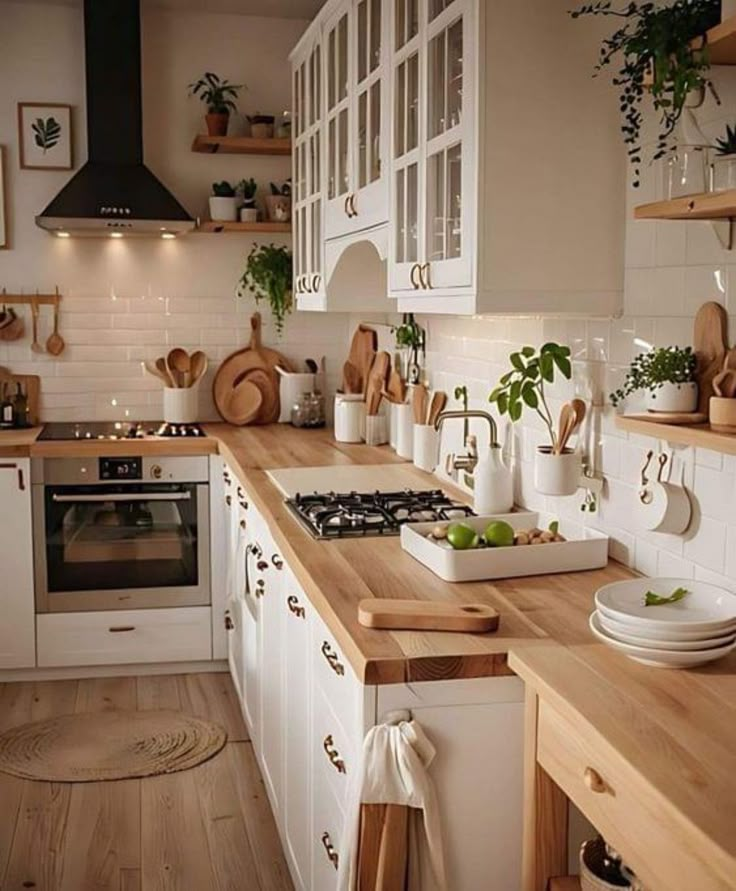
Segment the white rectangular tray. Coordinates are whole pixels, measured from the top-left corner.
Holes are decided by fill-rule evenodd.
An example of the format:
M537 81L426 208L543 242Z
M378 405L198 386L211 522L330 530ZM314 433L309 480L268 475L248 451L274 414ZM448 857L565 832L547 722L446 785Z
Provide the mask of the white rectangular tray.
M608 537L594 530L566 521L560 521L560 531L568 541L550 544L467 550L456 550L427 538L436 523L415 523L402 526L401 541L403 549L445 581L453 582L476 581L588 570L605 567L608 561ZM493 519L505 519L516 530L538 527L546 529L553 518L531 512L525 512L491 517L471 517L463 520L481 534Z

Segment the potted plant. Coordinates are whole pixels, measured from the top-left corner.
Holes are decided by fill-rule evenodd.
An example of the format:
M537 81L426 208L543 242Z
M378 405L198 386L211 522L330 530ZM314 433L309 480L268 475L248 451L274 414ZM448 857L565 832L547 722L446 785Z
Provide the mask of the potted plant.
M711 166L711 180L710 185L711 191L721 191L736 188L736 126L727 125L725 135L715 140L714 149L714 155Z
M209 136L223 136L227 134L230 112L236 110L235 100L239 90L245 88L245 84L232 84L228 81L211 72L206 72L203 76L189 85L190 95L200 98L207 105L207 113L205 117Z
M232 185L226 181L212 183L212 195L209 199L210 216L213 221L237 221L237 215L238 199Z
M252 116L246 116L251 128L251 136L255 138L262 138L264 139L273 138L274 132L275 116L257 113Z
M720 20L720 0L675 0L672 4L664 6L651 2L630 2L620 9L614 9L611 0L588 3L571 12L573 18L589 15L611 16L618 20L618 26L614 33L603 41L595 75L609 66L617 56L621 60L613 81L620 93L620 106L623 119L621 128L630 161L634 167L634 186L639 186L642 155L641 131L644 121L642 104L645 97L651 94L652 106L659 116L659 127L653 155L654 160L662 158L672 149L672 135L686 105L691 101L693 91L703 98L708 86L719 101L708 79L710 64L707 44L693 43L693 38L702 35Z
M288 179L283 185L279 186L274 183L270 183L270 194L266 196L266 201L268 216L269 220L275 222L288 222L291 218L291 179Z
M268 302L279 336L282 332L286 316L293 311L292 273L292 253L284 246L254 244L246 262L246 266L237 288L237 296L244 297L248 292L252 292L257 302L264 300Z
M426 339L426 332L416 321L413 313L404 313L401 325L391 328L395 338L396 346L401 358L401 371L403 379L411 385L418 384L421 378L421 365L420 354L424 355Z
M236 187L236 192L240 197L242 201L239 213L241 222L257 222L258 212L255 198L257 190L257 183L253 178L241 180Z
M511 370L501 377L498 385L490 394L489 401L496 406L500 415L507 415L514 424L520 420L525 410L531 410L542 420L550 443L538 446L535 456L535 486L542 494L562 496L574 494L577 489L581 470L581 457L574 449L566 448L557 455L557 433L548 400L547 387L553 385L557 374L568 381L572 374L569 347L550 342L543 345L537 352L533 346L526 346L510 355Z
M640 391L646 391L648 410L654 412L674 412L687 413L696 411L698 396L696 378L697 360L691 347L682 348L670 346L651 350L636 357L631 363L622 387L610 394L611 403L616 407L631 394Z

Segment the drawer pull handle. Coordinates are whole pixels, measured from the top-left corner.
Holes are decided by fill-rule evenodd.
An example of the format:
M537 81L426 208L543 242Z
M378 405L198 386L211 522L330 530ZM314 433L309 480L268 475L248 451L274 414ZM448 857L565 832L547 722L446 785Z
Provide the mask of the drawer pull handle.
M300 618L305 618L305 608L300 605L298 598L294 595L287 596L287 606L291 613Z
M599 794L604 793L607 789L607 785L599 773L594 769L590 767L586 767L584 774L584 782L588 789L595 793Z
M122 633L131 632L136 630L135 626L112 626L107 630L111 633Z
M321 652L332 669L338 676L344 676L345 672L345 667L339 660L337 653L333 650L328 642L324 641L321 648Z
M225 628L228 632L234 630L235 626L233 620L228 612L225 616Z
M339 861L339 856L331 841L330 835L328 832L324 832L321 838L322 844L326 852L328 858L336 870L338 869Z
M246 522L243 518L239 521L239 525L241 529L245 530L246 528Z
M25 484L24 480L23 469L19 467L16 463L0 463L0 469L17 470L18 488L21 492L25 490Z
M262 598L265 594L265 580L259 579L256 584L255 597L258 599Z
M331 734L326 736L323 742L323 748L330 762L340 774L346 774L346 768L344 760L340 758L339 754L334 745L334 740Z
M271 560L273 566L278 570L282 570L284 565L282 558L277 554L273 554Z
M241 486L237 486L237 495L238 499L243 499L244 497L244 492Z
M247 510L249 506L247 501L243 499L239 499L239 503L241 508L245 510Z
M231 495L227 495L225 498L225 503L229 508L232 504L232 499Z
M269 563L264 560L259 560L256 565L256 567L259 572L263 572L269 568Z

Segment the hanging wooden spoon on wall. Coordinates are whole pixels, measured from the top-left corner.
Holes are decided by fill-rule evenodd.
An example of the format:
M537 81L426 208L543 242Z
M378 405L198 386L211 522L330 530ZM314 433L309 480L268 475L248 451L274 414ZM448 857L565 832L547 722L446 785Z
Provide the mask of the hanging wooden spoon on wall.
M65 348L65 342L63 338L59 333L58 329L59 323L59 302L54 303L53 318L53 330L46 342L46 351L53 356L57 356L61 354Z

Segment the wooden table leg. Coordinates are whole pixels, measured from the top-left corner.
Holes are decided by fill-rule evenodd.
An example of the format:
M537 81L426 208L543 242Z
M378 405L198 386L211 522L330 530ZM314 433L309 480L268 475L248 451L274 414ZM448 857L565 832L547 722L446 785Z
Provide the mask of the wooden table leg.
M527 685L525 702L523 856L522 863L522 891L546 891L549 878L567 874L568 824L568 801L566 796L537 762L537 744L538 698L534 689Z

